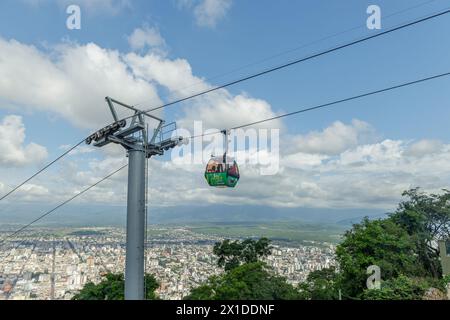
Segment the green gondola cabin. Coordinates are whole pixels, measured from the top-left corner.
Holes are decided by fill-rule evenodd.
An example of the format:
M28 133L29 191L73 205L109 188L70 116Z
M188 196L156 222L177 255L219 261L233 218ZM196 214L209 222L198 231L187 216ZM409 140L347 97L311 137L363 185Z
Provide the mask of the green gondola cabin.
M225 187L234 188L240 178L238 164L231 158L224 156L222 157L212 157L207 164L205 174L205 178L209 185L213 187Z

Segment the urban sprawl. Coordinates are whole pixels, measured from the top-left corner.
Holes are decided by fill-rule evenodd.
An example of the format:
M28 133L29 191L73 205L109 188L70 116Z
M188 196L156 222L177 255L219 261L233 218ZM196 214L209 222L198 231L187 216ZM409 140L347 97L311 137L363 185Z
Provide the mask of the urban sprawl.
M125 262L125 237L123 229L115 228L88 228L90 229L36 230L12 239L0 248L0 300L24 300L71 299L87 282L99 283L106 273L123 273ZM213 275L221 273L222 269L217 266L217 259L213 252L213 244L224 239L220 237L195 233L185 227L161 228L149 229L146 254L146 272L154 275L160 284L157 293L161 299L180 299L189 294L191 289L197 287ZM283 276L291 283L295 285L305 280L310 272L334 265L334 244L310 242L305 244L274 243L272 253L265 260L279 275Z

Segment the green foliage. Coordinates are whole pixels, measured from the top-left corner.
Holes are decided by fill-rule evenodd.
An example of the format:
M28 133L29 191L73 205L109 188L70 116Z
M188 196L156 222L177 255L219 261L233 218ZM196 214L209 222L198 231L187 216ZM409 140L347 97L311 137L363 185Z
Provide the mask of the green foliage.
M124 300L124 293L125 285L124 278L123 274L110 274L112 273L106 275L104 279L97 285L91 282L87 283L81 291L71 299L74 300ZM153 300L158 299L154 291L159 287L159 284L153 275L146 274L145 278L147 294L147 300Z
M366 289L361 296L362 299L367 300L421 300L425 292L429 287L429 283L422 279L409 278L409 277L400 274L397 278L389 279L391 280L382 281L380 289Z
M339 299L339 289L344 299L395 300L411 300L422 299L427 289L432 287L443 291L450 278L442 278L438 250L435 244L436 240L450 237L450 192L446 190L440 195L420 193L418 188L403 192L408 200L402 202L395 213L390 214L388 218L371 221L367 218L346 232L342 241L336 248L336 259L339 265L339 271L330 268L312 272L297 289L286 283L285 279L276 276L262 263L256 261L270 253L269 240L263 238L258 241L250 240L232 242L227 240L214 246L214 253L219 257L218 264L227 271L222 275L211 277L207 283L193 290L187 299L298 299L331 300ZM366 290L367 268L372 265L380 267L382 284L379 290Z
M441 281L443 287L447 287L450 283L450 275L447 275L443 277Z
M219 257L218 261L218 265L224 268L225 272L222 275L210 277L206 283L192 290L190 295L184 298L187 300L273 300L300 299L301 296L298 290L288 283L285 278L275 275L273 270L264 263L258 260L270 254L271 249L270 244L270 240L266 238L262 238L257 241L250 239L242 241L235 241L225 240L220 243L216 243L213 252Z
M157 300L159 299L155 291L159 286L160 285L159 283L153 275L147 274L145 276L145 286L146 296L146 300Z
M309 274L306 281L299 286L300 291L303 299L320 300L335 300L339 299L339 293L340 275L336 271L335 266L330 268L325 268L321 270L317 270L310 273Z
M220 267L224 267L225 271L231 270L239 266L243 263L253 263L258 261L262 257L269 255L271 251L270 240L266 238L262 238L257 241L251 239L247 239L243 241L231 241L227 239L222 242L216 243L213 250L213 253L218 256L218 264Z
M366 271L370 265L376 265L380 267L382 279L387 280L398 277L402 273L409 276L414 276L423 274L422 268L417 262L417 256L414 251L415 245L410 236L402 227L394 223L391 219L377 220L371 221L366 218L359 224L354 225L352 229L346 232L343 242L336 248L336 255L341 271L341 286L346 295L356 297L361 294L366 287L367 276Z
M283 300L298 299L301 297L298 291L291 285L287 283L285 278L275 275L263 262L252 262L236 267L220 276L214 276L210 278L206 284L192 290L190 295L184 298L186 300Z
M429 276L437 278L441 277L442 273L441 265L439 261L439 251L434 242L441 239L448 239L450 236L450 192L445 189L443 194L427 194L420 192L419 188L415 188L404 192L403 195L409 198L400 204L396 212L390 215L392 220L406 230L413 239L416 245L416 252L422 265L423 265Z
M434 287L442 291L445 287L439 257L439 251L436 245L436 240L450 238L450 192L445 189L443 194L424 194L417 188L403 192L403 196L407 197L406 201L401 202L396 212L389 215L387 219L372 221L364 220L345 233L343 242L337 247L336 254L340 269L339 286L347 297L370 299L421 299L426 288ZM381 272L382 286L381 290L366 290L367 268L370 264L380 266Z

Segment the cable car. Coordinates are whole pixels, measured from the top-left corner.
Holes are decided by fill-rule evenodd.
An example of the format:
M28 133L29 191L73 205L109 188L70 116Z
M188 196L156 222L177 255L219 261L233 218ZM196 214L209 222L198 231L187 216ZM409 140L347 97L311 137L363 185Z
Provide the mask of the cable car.
M223 131L226 138L226 150L223 156L217 157L212 156L208 163L206 167L205 174L205 178L209 185L213 187L225 187L234 188L236 185L240 177L239 169L236 161L232 158L227 156L228 144L228 131Z

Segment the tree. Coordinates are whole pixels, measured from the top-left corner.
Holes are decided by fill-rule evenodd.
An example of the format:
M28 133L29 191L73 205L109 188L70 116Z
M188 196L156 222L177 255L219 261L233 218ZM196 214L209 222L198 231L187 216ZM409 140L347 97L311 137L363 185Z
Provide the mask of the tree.
M287 283L285 278L276 275L263 262L254 262L250 263L245 263L219 276L213 276L204 284L199 287L192 290L190 294L183 299L187 300L292 300L301 298L298 290L291 285Z
M125 283L123 274L110 274L105 275L104 279L97 285L91 282L87 283L81 291L71 299L73 300L124 300L124 295ZM146 293L147 291L146 300L154 300L158 299L155 291L159 286L159 284L153 275L146 274L145 279Z
M396 212L390 215L391 219L407 231L409 235L413 237L417 247L417 252L420 262L427 271L429 276L437 278L442 276L441 266L439 260L439 250L436 244L437 240L450 238L450 192L445 189L443 194L427 194L420 192L420 188L415 188L404 192L403 195L409 198L405 201L401 202Z
M287 282L285 278L276 275L274 271L263 262L259 261L261 258L269 255L271 251L270 240L266 238L262 238L257 241L250 239L242 241L236 241L224 240L223 242L215 244L213 251L219 258L218 263L219 267L224 267L225 272L220 275L210 277L206 283L192 290L190 294L184 299L189 300L268 300L291 299L300 299L301 296L298 290Z
M309 274L305 282L299 285L302 296L304 299L319 300L335 300L339 299L339 286L340 276L337 272L335 267L332 267L314 271Z
M261 258L269 255L271 251L270 240L266 238L262 238L257 241L251 239L247 239L243 241L230 241L229 239L216 243L213 250L213 253L218 256L218 264L220 267L224 267L225 271L231 270L237 267L243 263L252 263L256 262Z
M352 229L346 232L342 243L337 246L336 253L336 258L339 264L341 277L340 287L342 288L344 295L355 298L359 296L363 292L366 287L367 276L366 271L369 266L376 265L380 267L381 271L381 279L386 280L398 277L401 273L408 276L421 276L425 273L421 265L415 252L416 246L411 236L402 227L398 225L391 219L378 220L370 221L367 217L359 224L355 224Z

